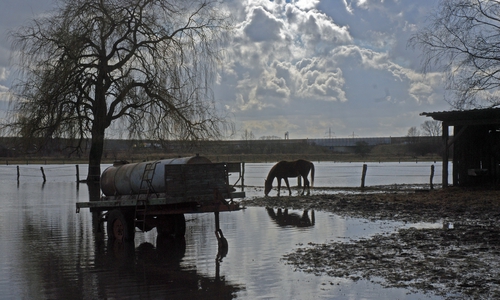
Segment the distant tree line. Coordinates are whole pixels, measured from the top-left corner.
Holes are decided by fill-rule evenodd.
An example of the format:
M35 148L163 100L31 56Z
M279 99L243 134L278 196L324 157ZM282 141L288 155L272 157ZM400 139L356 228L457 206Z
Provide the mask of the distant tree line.
M425 137L437 137L441 136L441 132L442 128L441 122L434 120L427 120L420 126L421 130L416 127L410 127L407 134L407 138L409 151L417 155L422 156L431 153L435 153L441 155L442 153L443 146L440 139L434 139L422 138Z
M190 155L196 153L203 155L270 155L293 154L310 154L327 155L333 153L349 153L358 155L362 157L368 157L375 146L363 140L357 141L354 146L340 148L336 147L329 147L315 144L313 140L303 139L286 140L282 139L272 139L268 140L259 139L255 140L196 141L168 141L146 140L105 140L103 159L127 159L133 156L138 157L151 154L160 157L170 157L180 155ZM78 155L73 152L71 145L79 141L67 139L54 139L48 142L46 147L38 150L35 143L28 147L17 138L0 137L0 157L15 157L20 156L66 158L83 158L90 149L90 140L87 147L83 147L83 153ZM407 136L390 138L392 145L401 145L405 147L404 154L415 156L430 154L440 154L441 148L441 138L426 136Z

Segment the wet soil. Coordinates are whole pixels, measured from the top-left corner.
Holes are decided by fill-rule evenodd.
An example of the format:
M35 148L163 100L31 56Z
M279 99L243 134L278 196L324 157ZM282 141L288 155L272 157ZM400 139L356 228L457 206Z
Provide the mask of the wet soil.
M444 225L440 228L426 229L402 228L393 233L376 235L363 239L323 244L311 244L299 248L285 256L284 260L298 270L319 275L348 278L353 280L366 279L388 287L402 287L411 291L428 293L448 299L472 298L477 299L491 299L500 298L500 190L475 190L456 188L433 190L410 190L404 189L351 193L329 194L314 194L310 196L274 197L265 197L242 200L244 206L259 206L281 208L318 210L330 212L347 217L357 217L372 220L392 220L412 223L425 222L439 222Z

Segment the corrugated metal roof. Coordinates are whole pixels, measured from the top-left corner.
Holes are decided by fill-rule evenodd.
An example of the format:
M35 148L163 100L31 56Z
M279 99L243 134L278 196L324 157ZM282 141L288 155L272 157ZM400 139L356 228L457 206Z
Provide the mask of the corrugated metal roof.
M500 108L489 108L485 109L478 109L458 111L459 110L451 111L427 112L423 112L419 115L431 117L435 120L446 122L450 125L461 125L465 124L470 125L496 124L500 124Z

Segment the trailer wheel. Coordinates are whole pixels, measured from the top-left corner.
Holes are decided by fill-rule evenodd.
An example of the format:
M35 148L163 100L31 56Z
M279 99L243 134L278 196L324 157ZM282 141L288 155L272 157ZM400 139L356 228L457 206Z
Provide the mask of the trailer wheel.
M184 237L186 228L186 226L184 214L176 214L172 215L166 215L161 218L157 227L157 231L158 235L165 235L170 236L175 238L179 238Z
M134 237L135 230L134 232L133 218L131 218L129 213L124 213L121 211L116 209L109 212L107 219L107 230L108 238L112 240L118 240L123 241L132 240Z

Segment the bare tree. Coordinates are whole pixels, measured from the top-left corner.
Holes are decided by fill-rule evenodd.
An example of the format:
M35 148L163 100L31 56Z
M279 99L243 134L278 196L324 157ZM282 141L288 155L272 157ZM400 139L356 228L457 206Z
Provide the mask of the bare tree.
M429 136L440 136L441 134L441 122L436 120L427 120L421 125L421 129L422 129L424 135Z
M354 152L362 157L366 157L369 152L370 152L372 147L365 141L357 141L354 148Z
M412 143L416 143L418 140L419 135L420 137L420 133L416 126L412 126L414 127L410 127L407 133L407 139L410 144Z
M142 137L162 139L174 138L192 140L219 138L232 124L217 111L210 88L215 70L222 57L221 51L224 36L230 28L229 20L217 0L197 0L193 1L171 0L61 0L59 8L52 13L33 21L13 34L13 46L19 55L20 69L20 80L14 85L10 127L14 133L27 138L50 139L54 137L74 138L79 141L74 150L81 153L83 141L90 137L89 167L88 180L97 180L100 175L100 166L106 130L114 122L120 122L133 138Z
M246 130L242 133L241 138L241 139L246 141L250 140L254 140L255 138L255 136L251 130L245 129Z
M423 51L423 66L426 71L432 70L438 66L447 73L447 88L455 97L446 99L454 108L461 109L498 106L500 102L498 95L500 84L500 25L500 1L484 0L441 0L439 7L430 17L428 26L417 33L409 40L409 45L420 47Z

